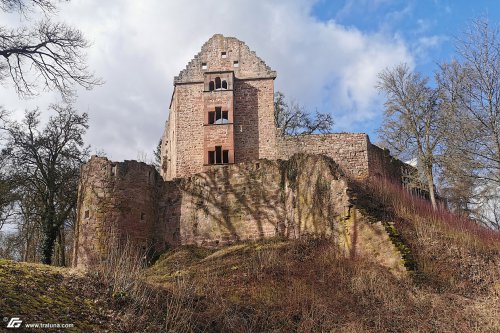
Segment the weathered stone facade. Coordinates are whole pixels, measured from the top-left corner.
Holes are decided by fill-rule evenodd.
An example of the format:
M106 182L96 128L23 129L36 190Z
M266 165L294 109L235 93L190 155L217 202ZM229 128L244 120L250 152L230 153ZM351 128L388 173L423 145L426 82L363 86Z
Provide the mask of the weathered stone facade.
M89 267L103 257L112 236L122 240L127 239L141 248L158 253L170 247L192 244L204 246L221 246L239 241L264 239L277 236L292 239L307 235L329 235L349 256L360 255L380 256L386 266L400 269L401 261L382 225L367 223L356 209L350 197L350 182L342 170L331 158L321 155L296 154L286 161L261 160L220 167L215 166L204 172L186 178L164 181L152 167L135 161L116 163L100 157L94 157L83 167L75 241L74 267ZM387 245L386 251L374 246L380 243Z
M278 137L274 121L274 81L276 74L241 41L215 34L203 47L201 51L174 80L174 91L171 102L169 116L162 139L160 174L153 167L136 161L114 162L95 156L82 168L75 240L74 266L87 267L104 255L110 237L128 239L138 246L158 253L169 247L187 244L218 246L241 240L252 240L278 236L293 238L306 234L332 234L347 250L352 244L351 234L358 235L358 229L371 237L383 237L370 226L362 227L354 217L355 213L349 194L349 178L362 179L379 175L401 180L409 166L391 157L388 152L370 143L367 134L344 133L290 137Z
M191 175L204 171L211 164L230 164L251 161L263 158L274 159L276 151L274 117L274 81L276 74L242 42L234 38L215 35L204 44L201 51L174 80L174 91L171 102L168 119L162 140L162 163L161 174L167 180ZM222 154L220 160L210 161L210 154L218 149L227 152L227 161Z

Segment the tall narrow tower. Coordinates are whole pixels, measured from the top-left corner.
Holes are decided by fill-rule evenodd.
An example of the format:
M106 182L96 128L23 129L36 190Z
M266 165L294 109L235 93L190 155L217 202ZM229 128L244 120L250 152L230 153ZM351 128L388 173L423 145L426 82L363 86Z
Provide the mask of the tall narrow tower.
M214 166L249 161L263 158L274 159L276 155L276 130L274 122L274 81L277 73L272 70L243 42L235 38L216 34L203 45L201 52L196 55L174 80L174 91L170 106L169 115L162 140L162 177L167 180L200 172Z

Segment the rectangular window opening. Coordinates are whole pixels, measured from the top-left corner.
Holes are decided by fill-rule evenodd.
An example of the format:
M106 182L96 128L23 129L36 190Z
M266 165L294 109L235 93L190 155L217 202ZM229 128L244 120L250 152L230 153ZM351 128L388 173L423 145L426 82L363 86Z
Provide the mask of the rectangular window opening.
M141 216L141 221L144 221L145 219L146 214L142 212L141 213L140 218Z
M221 107L216 107L215 110L215 123L220 123L220 121L222 117Z
M88 219L90 216L89 210L85 210L84 215L85 219Z
M233 61L233 67L239 67L239 61Z
M222 53L221 51L221 58L227 58L227 54L224 50Z
M111 170L111 175L114 176L116 175L117 167L116 165L112 165Z
M222 146L216 146L215 149L215 160L216 164L221 164L222 162Z
M208 152L209 156L209 164L215 164L215 151L210 151Z
M222 107L215 107L215 111L213 111L209 112L209 119L208 123L211 124L225 124L229 123L229 118L228 111L222 111Z
M204 70L208 68L207 65L208 64L204 62L201 64L201 68Z
M212 165L215 164L228 164L229 162L229 150L222 150L222 146L216 146L214 151L209 151L208 154L208 159L209 157L208 163Z

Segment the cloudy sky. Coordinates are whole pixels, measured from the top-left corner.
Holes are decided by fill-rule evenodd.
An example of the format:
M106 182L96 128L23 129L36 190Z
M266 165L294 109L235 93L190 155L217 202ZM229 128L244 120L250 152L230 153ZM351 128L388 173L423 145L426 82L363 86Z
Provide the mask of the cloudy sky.
M453 55L453 40L473 17L486 16L495 23L500 22L500 1L494 0L316 0L220 0L216 1L132 0L73 0L61 4L55 20L63 21L82 30L92 45L88 52L88 65L106 83L89 91L79 91L75 106L90 115L90 127L86 139L95 151L103 151L114 160L143 158L145 152L150 156L162 133L173 88L173 79L200 49L203 43L215 33L236 37L244 41L270 66L279 73L274 87L304 105L311 111L318 110L331 113L336 121L334 131L365 132L376 142L376 129L380 124L384 98L374 88L377 73L386 67L405 62L417 70L431 75L437 62L449 60ZM10 85L0 86L0 103L19 117L25 108L44 107L61 99L57 93L43 93L29 100L20 100ZM16 26L26 24L25 19L18 14L0 13L0 25Z

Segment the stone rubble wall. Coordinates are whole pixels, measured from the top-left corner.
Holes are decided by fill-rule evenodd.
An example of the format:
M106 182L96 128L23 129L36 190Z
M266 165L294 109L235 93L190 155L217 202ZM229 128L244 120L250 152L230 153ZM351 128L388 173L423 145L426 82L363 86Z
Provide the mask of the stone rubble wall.
M383 177L393 179L394 181L401 182L404 176L416 172L415 168L409 165L390 155L389 150L381 148L375 145L368 145L368 157L370 169L370 176Z
M314 154L322 154L331 158L338 163L347 174L359 179L365 178L369 176L368 148L371 144L366 134L362 133L357 134L353 133L337 133L333 134L318 134L283 137L277 137L277 158L285 160L297 153Z
M110 235L125 237L139 245L161 251L170 246L189 244L212 246L222 245L241 240L253 240L279 236L295 238L307 233L320 234L332 233L350 205L347 193L347 183L342 176L342 172L332 160L322 156L297 155L288 161L264 160L221 167L212 167L208 171L184 178L165 182L152 166L133 161L118 163L99 157L93 157L82 169L82 178L79 195L75 265L87 265L96 260L103 254Z
M220 167L212 167L207 171L187 178L164 181L152 166L133 161L117 163L95 156L83 167L79 201L74 266L88 268L104 256L111 237L118 235L120 239L128 239L140 248L146 244L154 253L159 253L170 247L193 244L212 247L227 245L239 241L264 239L274 237L294 239L308 235L329 237L343 249L346 256L364 255L392 269L401 269L402 261L381 224L367 223L355 207L351 197L350 182L340 167L329 157L318 155L296 154L288 160L263 160ZM115 165L116 175L111 171ZM84 211L90 211L87 218Z
M94 156L82 167L79 190L74 259L74 266L86 266L98 260L106 254L108 244L115 241L122 243L127 241L133 243L141 250L162 250L165 246L158 239L156 230L158 219L158 205L164 182L153 166L140 162L133 161L113 162L103 157Z

